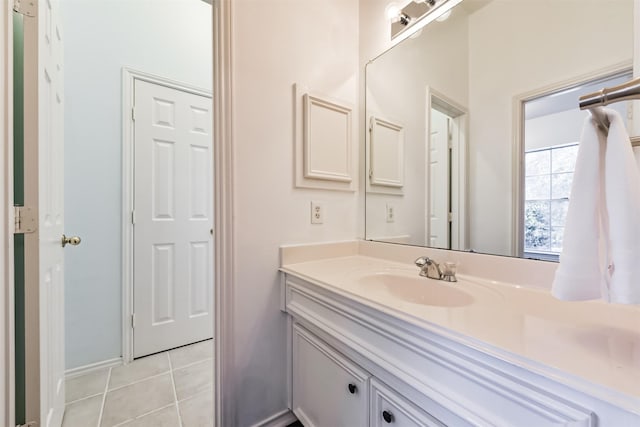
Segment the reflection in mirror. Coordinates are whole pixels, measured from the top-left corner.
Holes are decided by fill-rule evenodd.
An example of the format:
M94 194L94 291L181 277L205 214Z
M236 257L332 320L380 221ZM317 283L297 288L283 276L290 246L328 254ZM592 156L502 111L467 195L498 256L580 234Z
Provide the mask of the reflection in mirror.
M578 110L578 96L629 80L632 76L633 36L633 0L616 0L605 3L593 0L464 0L453 9L448 19L433 22L369 63L366 72L367 155L366 238L371 240L553 260L561 249L564 219L581 127L588 112ZM374 122L379 118L401 130L401 137L386 139L384 159L375 158L377 140ZM385 170L401 171L400 185L382 185L373 179ZM613 106L627 118L627 103L618 103ZM400 153L403 161L398 165L396 156Z
M602 88L622 84L632 79L632 73L627 71L541 96L524 102L524 131L523 135L524 159L524 253L525 257L557 260L561 252L564 227L583 120L584 112L575 108L575 93L592 93ZM628 110L624 103L615 103L607 107L616 110L624 117Z

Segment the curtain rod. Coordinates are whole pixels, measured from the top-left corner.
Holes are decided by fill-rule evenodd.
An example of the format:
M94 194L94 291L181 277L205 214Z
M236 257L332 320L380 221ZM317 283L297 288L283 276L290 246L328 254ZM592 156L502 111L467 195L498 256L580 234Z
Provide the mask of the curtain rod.
M610 123L602 107L614 103L629 100L640 100L640 78L636 78L626 83L608 88L604 88L599 91L579 97L579 106L581 110L589 110L598 126L606 132L608 131Z

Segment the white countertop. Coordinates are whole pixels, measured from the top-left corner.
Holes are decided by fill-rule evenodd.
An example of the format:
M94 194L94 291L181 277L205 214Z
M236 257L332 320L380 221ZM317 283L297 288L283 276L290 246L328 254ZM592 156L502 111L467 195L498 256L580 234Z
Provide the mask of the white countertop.
M436 325L458 334L486 344L489 351L513 355L553 368L545 374L561 373L559 380L566 380L562 374L566 373L588 383L619 392L627 403L640 408L640 307L608 304L600 301L580 302L565 302L554 299L548 290L515 286L458 274L459 282L453 284L419 277L417 268L408 263L401 263L359 255L349 255L312 261L283 264L281 270L321 286L353 297L419 324ZM425 305L388 291L388 287L370 284L376 282L374 275L386 275L423 279L425 287L453 286L471 296L472 302L467 305L448 307Z

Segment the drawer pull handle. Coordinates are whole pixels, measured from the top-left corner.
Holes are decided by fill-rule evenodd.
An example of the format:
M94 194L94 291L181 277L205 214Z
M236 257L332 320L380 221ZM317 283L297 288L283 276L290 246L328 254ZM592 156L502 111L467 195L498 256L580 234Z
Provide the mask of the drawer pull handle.
M351 383L349 384L348 385L348 389L351 394L353 394L357 393L358 390L356 385L352 383Z
M394 417L392 413L386 410L382 412L382 416L385 422L387 423L391 423L394 421Z

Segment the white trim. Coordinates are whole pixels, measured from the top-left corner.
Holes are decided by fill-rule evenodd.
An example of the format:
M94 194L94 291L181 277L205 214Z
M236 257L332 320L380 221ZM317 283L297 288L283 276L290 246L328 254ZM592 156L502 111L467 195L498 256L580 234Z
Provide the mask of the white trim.
M242 400L235 397L234 358L234 220L234 197L233 116L233 79L232 0L216 0L213 9L213 24L214 38L213 42L214 106L214 174L215 263L215 331L214 380L215 384L214 403L214 426L221 427L236 425L236 408Z
M123 364L123 360L122 356L117 358L110 359L103 361L94 363L66 370L65 377L68 379L88 374L92 372L114 367L119 366Z
M134 206L133 175L134 168L133 155L134 130L132 113L135 106L135 80L142 81L205 97L212 98L211 91L149 73L139 71L123 66L122 73L122 173L122 266L122 359L125 364L133 362L133 331L131 319L133 312L133 228L131 217Z
M633 60L628 60L582 74L569 79L557 82L514 96L513 103L512 125L514 142L512 152L512 178L513 186L511 206L512 206L511 225L512 234L511 251L511 256L523 257L524 251L524 240L520 239L524 224L524 201L522 197L524 193L524 181L522 177L524 154L523 144L524 140L524 102L528 101L547 94L555 92L564 88L578 85L586 81L613 75L633 69Z
M286 409L275 414L264 420L252 425L252 427L285 427L297 420L296 416L288 409Z
M0 276L0 313L0 341L2 345L0 352L0 403L0 424L8 426L15 426L15 379L14 354L15 348L14 325L14 295L13 232L12 228L13 220L13 69L13 16L11 2L5 2L0 9L0 40L3 40L0 46L0 96L2 100L2 114L0 114L0 137L2 141L2 147L0 151L0 175L2 182L0 193L1 206L0 217L0 265L3 272Z

